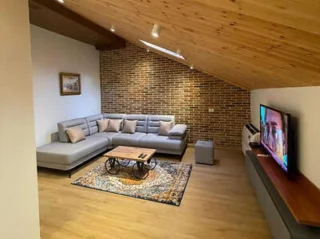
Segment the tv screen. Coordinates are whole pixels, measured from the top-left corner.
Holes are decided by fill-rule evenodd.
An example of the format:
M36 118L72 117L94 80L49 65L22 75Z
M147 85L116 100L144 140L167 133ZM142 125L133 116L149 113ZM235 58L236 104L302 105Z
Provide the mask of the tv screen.
M290 146L291 142L290 133L290 115L264 105L260 105L260 142L263 147L267 150L275 161L281 166L283 170L289 174L290 162Z

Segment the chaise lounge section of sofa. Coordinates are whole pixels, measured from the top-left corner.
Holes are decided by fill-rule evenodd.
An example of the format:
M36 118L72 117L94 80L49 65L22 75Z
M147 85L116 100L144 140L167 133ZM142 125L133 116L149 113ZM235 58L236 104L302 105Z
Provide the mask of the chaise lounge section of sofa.
M128 146L150 148L156 149L158 153L165 153L169 154L182 155L187 145L187 126L183 124L175 124L175 117L171 115L146 115L124 114L98 114L92 116L69 120L58 123L58 129L59 141L54 142L37 148L37 163L39 167L51 168L65 171L69 171L71 177L71 170L94 157L116 146ZM97 121L103 119L137 120L136 130L133 134L123 133L121 125L120 132L99 132ZM83 131L85 135L85 139L72 145L66 132L66 129L79 126ZM170 122L174 125L168 136L158 135L160 121Z

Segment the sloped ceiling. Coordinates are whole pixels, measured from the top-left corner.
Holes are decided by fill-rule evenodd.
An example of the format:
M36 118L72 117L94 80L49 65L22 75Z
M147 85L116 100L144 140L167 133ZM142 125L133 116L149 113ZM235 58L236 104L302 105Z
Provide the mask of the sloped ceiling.
M320 85L320 0L178 0L65 0L65 6L108 30L112 24L116 27L116 34L131 42L144 47L138 40L142 39L174 51L180 49L187 60L181 63L194 65L197 69L247 89L308 86ZM155 22L161 26L162 30L158 39L153 38L150 33Z

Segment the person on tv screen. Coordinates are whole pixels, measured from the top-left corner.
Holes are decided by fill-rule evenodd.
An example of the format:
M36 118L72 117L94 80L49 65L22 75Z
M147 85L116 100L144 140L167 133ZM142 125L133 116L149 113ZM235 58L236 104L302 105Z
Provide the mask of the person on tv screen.
M278 112L267 108L263 108L265 109L261 112L262 126L263 124L263 138L268 147L276 156L280 162L282 164L286 166L287 168L287 155L286 138L285 125L286 123L284 118L281 113Z

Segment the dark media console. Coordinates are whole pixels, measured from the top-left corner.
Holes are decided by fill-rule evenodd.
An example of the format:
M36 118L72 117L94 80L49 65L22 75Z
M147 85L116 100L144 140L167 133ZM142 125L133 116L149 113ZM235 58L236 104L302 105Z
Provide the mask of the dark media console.
M258 200L264 213L272 234L275 239L320 239L320 191L302 175L297 176L296 180L289 180L276 162L268 157L259 157L258 154L263 152L259 149L254 148L253 151L246 151L246 169Z

